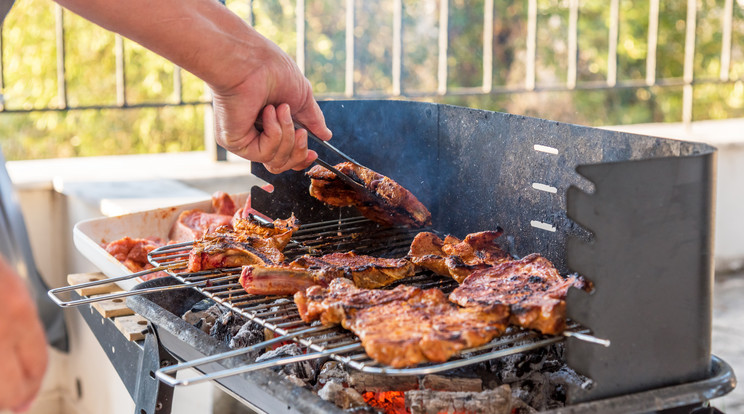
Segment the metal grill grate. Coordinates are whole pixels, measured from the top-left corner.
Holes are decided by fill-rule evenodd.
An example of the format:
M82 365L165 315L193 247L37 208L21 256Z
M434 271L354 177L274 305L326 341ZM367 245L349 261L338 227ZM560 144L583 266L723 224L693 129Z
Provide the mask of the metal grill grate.
M485 345L464 350L454 359L444 363L420 365L416 367L398 369L384 366L369 358L364 351L358 338L353 334L339 327L329 327L314 323L310 326L301 320L296 305L292 301L280 296L259 296L247 294L239 283L241 268L233 268L191 273L185 273L172 270L167 271L184 283L191 284L203 294L238 314L272 331L280 337L276 341L295 341L314 353L300 357L306 359L326 355L355 369L369 373L393 375L422 375L445 371L528 350L543 347L563 340L563 336L547 336L516 328L509 328L508 332ZM306 253L320 255L340 251L353 250L358 253L386 257L404 257L412 240L420 230L382 227L366 219L357 217L333 221L320 222L304 225L294 234L292 240L284 251L288 260ZM438 288L449 294L457 285L454 280L433 275L426 270L386 287L392 288L401 283L413 285L426 289ZM177 245L165 246L150 252L151 261L155 266L170 265L188 255L192 243L184 243ZM198 378L200 382L275 365L297 362L297 357L260 363ZM564 336L576 336L596 341L586 330L572 323ZM206 358L211 361L221 358L217 356ZM193 384L196 380L183 381Z

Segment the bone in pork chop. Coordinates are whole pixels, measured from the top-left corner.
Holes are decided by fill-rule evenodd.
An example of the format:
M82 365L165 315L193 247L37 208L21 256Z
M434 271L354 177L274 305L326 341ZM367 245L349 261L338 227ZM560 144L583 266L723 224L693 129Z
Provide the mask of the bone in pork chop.
M196 241L189 254L188 272L192 272L220 268L230 268L253 264L267 266L280 265L284 260L283 249L289 241L293 233L299 226L297 219L293 216L285 220L276 220L270 224L261 224L252 217L236 220L235 228L223 226Z
M339 207L355 206L363 216L386 226L401 225L416 228L431 225L431 214L421 202L409 191L390 178L363 167L357 166L347 161L333 166L364 186L371 191L363 191L354 189L336 176L333 172L317 164L306 173L311 178L310 195L328 204Z
M487 309L498 303L510 306L510 322L515 325L537 330L545 334L558 334L566 328L566 306L565 299L568 289L572 286L589 291L591 284L581 277L575 275L563 278L549 260L537 254L531 254L520 260L508 261L493 267L475 272L466 278L449 296L451 301L465 307Z
M487 268L510 259L509 255L498 246L495 241L502 233L501 229L494 231L486 231L469 234L462 241L448 234L443 240L433 233L429 232L419 232L412 242L407 257L417 266L430 270L439 275L453 277L459 284L474 271Z
M373 290L356 288L350 280L341 278L333 280L328 289L317 286L310 287L304 292L297 292L294 298L303 321L308 323L319 318L324 325L340 323L343 327L355 333L360 339L367 354L374 360L396 368L406 367L425 362L443 362L464 349L484 344L504 332L508 318L508 306L498 305L488 308L460 308L448 301L443 292L437 289L423 290L417 287L401 285L391 290Z
M287 295L302 291L311 286L316 285L327 287L334 278L345 278L353 280L355 285L362 288L375 288L385 286L395 281L411 276L415 273L413 264L407 260L401 259L380 258L347 252L348 253L334 253L318 257L305 255L286 265L274 266L250 265L243 268L239 282L248 293L264 295Z

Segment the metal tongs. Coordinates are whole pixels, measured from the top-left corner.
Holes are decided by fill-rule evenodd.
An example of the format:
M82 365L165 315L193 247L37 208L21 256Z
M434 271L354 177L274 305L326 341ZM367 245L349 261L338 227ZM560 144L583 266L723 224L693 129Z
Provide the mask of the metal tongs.
M341 158L359 167L371 170L370 168L364 166L328 142L323 140L318 137L307 128L301 124L295 121L294 123L295 129L302 129L306 130L308 137L315 141L324 148L329 150ZM337 169L332 165L318 157L314 162L331 171L340 179L353 188L359 191L370 193L372 191L363 184ZM256 128L263 132L263 123L259 118L255 124Z

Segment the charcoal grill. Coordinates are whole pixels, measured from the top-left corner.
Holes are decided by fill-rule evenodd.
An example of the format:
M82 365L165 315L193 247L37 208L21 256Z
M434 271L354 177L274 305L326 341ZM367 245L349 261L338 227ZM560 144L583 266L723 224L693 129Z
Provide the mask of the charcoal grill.
M410 189L432 212L433 229L460 237L468 233L502 226L510 252L519 257L536 251L553 261L563 273L578 272L593 282L596 290L592 295L574 290L568 294L568 316L580 326L612 344L606 348L570 337L566 340L567 364L593 380L593 387L569 390L567 412L608 412L649 411L699 404L731 390L736 383L729 366L711 355L713 198L715 175L715 149L707 145L616 132L520 116L436 104L396 101L335 101L320 104L338 148ZM293 213L304 223L352 222L357 214L353 209L331 209L307 195L308 178L292 171L274 177L256 163L251 172L274 185L272 194L255 187L251 194L254 208L272 217L287 217ZM129 298L130 307L155 323L164 346L184 361L212 354L217 350L198 330L173 317L173 298L182 296L170 293ZM325 412L332 409L311 395L293 396L293 387L276 379L271 372L259 371L218 380L253 405L271 412L273 405L263 405L267 400L284 402L288 411ZM247 360L240 358L200 367L205 373L244 364ZM214 295L236 287L231 277L204 291ZM297 326L295 320L270 316L267 320L281 330ZM354 354L345 363L375 367ZM424 285L446 283L440 280L421 280ZM333 155L319 151L321 157L333 161ZM168 279L154 283L174 283Z

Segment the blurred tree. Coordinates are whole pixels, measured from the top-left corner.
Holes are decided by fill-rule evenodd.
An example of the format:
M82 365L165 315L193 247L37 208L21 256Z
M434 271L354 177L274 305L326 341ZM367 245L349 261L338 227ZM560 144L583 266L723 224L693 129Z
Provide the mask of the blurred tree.
M566 91L568 60L569 0L537 0L536 92L524 92L527 61L527 15L529 0L514 2L493 1L493 93L437 96L440 11L444 3L448 9L447 88L451 90L483 86L483 58L484 0L401 0L403 25L402 42L402 91L425 100L528 115L588 125L681 121L682 86L607 87L610 13L607 0L583 0L579 1L577 72L578 90ZM65 13L66 83L68 105L111 108L0 113L0 144L9 159L17 159L199 150L203 148L203 114L204 86L197 78L134 43L124 40L126 99L131 108L116 110L116 36L70 13ZM333 0L304 0L305 71L319 97L340 95L345 91L346 43L346 4L354 1L354 91L359 94L392 94L392 54L394 1ZM16 5L4 25L3 60L5 110L29 110L35 108L59 108L54 7L49 1L25 0ZM720 74L724 0L697 0L694 107L693 119L717 119L744 116L744 83L717 83ZM647 75L649 3L619 0L617 63L618 82L643 82ZM255 27L289 53L297 53L297 0L229 0L226 5L245 19L251 14ZM678 82L683 76L687 2L660 0L655 78ZM730 78L744 78L744 0L735 0ZM182 87L181 97L176 96L173 76L180 76ZM169 106L181 100L195 105Z

